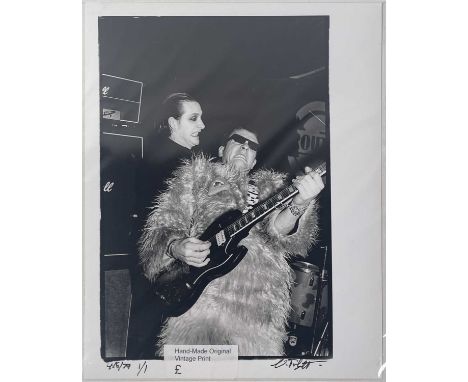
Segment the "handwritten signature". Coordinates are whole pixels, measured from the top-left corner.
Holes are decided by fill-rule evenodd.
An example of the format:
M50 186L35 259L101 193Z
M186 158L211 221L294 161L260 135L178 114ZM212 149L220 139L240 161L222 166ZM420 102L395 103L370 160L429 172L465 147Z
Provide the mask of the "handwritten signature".
M293 370L304 370L308 368L312 363L320 363L324 361L307 360L301 359L280 359L275 363L269 366L276 368L284 367L289 368Z

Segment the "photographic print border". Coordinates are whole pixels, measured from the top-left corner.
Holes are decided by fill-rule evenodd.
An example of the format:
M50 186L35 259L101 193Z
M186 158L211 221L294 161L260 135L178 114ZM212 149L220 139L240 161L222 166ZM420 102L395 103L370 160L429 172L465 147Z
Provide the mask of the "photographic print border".
M99 104L97 52L97 17L104 15L292 15L330 15L330 129L332 180L332 200L334 336L334 358L323 364L312 364L307 369L271 368L271 360L241 360L238 378L298 379L353 378L377 379L383 362L383 230L383 196L382 192L383 166L383 4L379 2L359 3L268 3L268 10L265 2L236 4L230 3L173 3L151 2L117 3L86 1L84 7L85 51L84 76L85 198L84 297L84 378L91 379L137 378L133 375L109 371L99 354L99 264L96 260L99 226L99 159ZM169 378L156 364L148 376L159 379ZM350 157L354 164L349 167Z

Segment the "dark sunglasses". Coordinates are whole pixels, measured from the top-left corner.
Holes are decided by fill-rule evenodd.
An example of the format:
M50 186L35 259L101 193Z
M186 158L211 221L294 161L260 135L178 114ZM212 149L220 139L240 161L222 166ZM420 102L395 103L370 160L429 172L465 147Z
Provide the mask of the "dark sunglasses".
M257 151L259 146L258 143L252 141L238 134L234 134L229 137L229 140L234 140L235 142L243 145L244 144L247 142L250 149L254 151Z

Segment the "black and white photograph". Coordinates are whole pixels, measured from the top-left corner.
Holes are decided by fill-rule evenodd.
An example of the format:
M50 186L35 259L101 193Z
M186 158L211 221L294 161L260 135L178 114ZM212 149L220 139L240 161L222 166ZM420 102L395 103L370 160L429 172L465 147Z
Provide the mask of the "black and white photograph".
M256 17L109 17L99 17L100 127L100 291L101 355L104 360L163 358L165 345L237 345L239 357L278 357L331 358L333 354L332 288L330 199L329 135L328 64L329 18L324 16Z
M467 70L465 6L449 2L325 0L86 0L74 2L6 2L2 24L4 129L2 211L5 218L2 311L4 361L3 380L96 381L382 381L389 380L456 381L464 375L466 333L464 223L466 201L464 179ZM445 113L427 113L433 105L443 105ZM440 351L451 355L440 360Z
M381 1L365 3L217 3L113 2L90 0L85 3L84 155L85 226L84 255L84 379L148 378L163 379L335 379L350 378L381 379L384 371L383 231L383 10Z

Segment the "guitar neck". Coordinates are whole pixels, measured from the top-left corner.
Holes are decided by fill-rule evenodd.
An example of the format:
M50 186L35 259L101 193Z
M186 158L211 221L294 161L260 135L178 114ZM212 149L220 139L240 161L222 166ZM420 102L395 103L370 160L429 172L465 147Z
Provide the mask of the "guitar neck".
M283 204L296 195L298 191L295 187L291 185L280 192L254 208L250 211L245 214L233 223L227 227L223 230L230 236L234 235L245 228L257 222L265 216L271 212L281 204Z
M279 206L282 205L292 198L299 192L294 185L290 185L289 187L285 188L265 201L256 206L251 210L243 215L233 223L223 230L230 236L232 236L251 225L254 224L270 213ZM313 171L322 176L326 173L326 162L323 162L317 167Z

